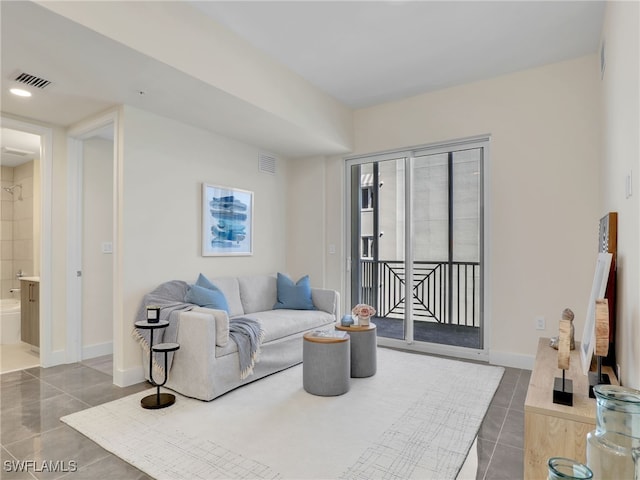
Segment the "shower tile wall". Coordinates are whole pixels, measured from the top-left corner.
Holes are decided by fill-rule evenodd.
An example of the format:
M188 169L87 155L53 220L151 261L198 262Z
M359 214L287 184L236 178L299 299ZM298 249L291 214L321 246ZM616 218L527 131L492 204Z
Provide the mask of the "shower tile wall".
M22 188L16 188L13 195L3 190L1 198L1 230L0 234L1 248L1 259L0 298L19 298L19 294L12 294L8 291L12 288L19 288L19 281L15 275L18 270L22 270L26 276L34 276L34 221L33 217L34 195L33 191L34 169L34 162L32 161L16 167L1 166L0 178L2 187L10 187L16 184L21 184Z
M10 167L2 166L0 174L1 184L1 201L0 222L1 226L0 235L1 250L0 269L1 274L0 285L0 298L10 298L9 290L13 285L12 281L13 269L13 196L3 189L13 185L14 168Z

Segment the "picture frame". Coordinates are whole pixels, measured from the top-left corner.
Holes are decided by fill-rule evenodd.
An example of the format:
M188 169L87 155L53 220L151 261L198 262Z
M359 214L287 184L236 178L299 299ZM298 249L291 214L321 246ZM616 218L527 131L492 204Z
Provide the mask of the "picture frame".
M236 188L203 183L202 188L202 256L244 256L253 254L253 192Z
M595 346L595 326L596 300L604 298L607 285L612 258L612 254L608 252L602 252L598 254L593 282L590 296L582 339L580 346L580 355L581 363L584 375L588 375Z

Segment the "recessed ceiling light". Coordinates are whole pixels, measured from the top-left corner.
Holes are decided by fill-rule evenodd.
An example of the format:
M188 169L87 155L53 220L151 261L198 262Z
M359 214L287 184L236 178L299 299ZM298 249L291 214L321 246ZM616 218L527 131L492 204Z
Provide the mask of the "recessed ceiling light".
M11 88L10 91L12 94L23 97L29 97L32 95L29 91L17 88Z

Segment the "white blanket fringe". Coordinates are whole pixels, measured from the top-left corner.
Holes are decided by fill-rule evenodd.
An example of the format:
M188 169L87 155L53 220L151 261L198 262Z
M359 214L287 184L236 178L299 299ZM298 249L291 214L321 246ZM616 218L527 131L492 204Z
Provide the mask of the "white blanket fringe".
M134 339L138 341L142 348L144 352L148 355L150 355L150 349L148 344L146 340L140 333L137 328L133 328L131 334ZM154 380L158 380L164 377L165 372L164 367L159 364L153 356L152 358L152 362L154 374ZM146 370L148 363L144 363L146 364L142 367ZM157 373L158 377L155 376Z
M253 371L256 364L259 363L259 358L261 350L260 346L264 339L265 333L263 330L260 330L259 339L258 337L259 342L256 351L252 354L250 359L250 363L245 369L240 372L240 376L241 380L245 379L249 376L253 374Z

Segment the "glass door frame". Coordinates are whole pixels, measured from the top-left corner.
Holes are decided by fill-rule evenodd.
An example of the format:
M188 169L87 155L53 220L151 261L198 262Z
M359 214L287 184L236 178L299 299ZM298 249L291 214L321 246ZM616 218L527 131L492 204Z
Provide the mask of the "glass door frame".
M442 142L393 151L345 157L345 196L346 202L345 211L345 252L347 252L345 277L345 307L348 311L353 303L352 294L353 285L352 270L357 260L353 258L352 222L353 218L352 192L354 187L351 171L353 166L383 161L404 159L405 219L404 265L406 274L405 278L413 279L413 258L414 246L413 223L413 179L411 171L416 157L476 148L481 148L480 195L480 263L481 267L480 304L480 325L483 344L482 348L471 348L424 342L414 340L413 321L413 301L405 301L405 312L404 323L405 339L397 339L378 336L378 345L399 348L421 352L485 361L489 361L491 304L490 299L490 252L489 243L486 238L486 232L490 231L490 194L488 186L488 177L490 158L490 134L447 142Z

